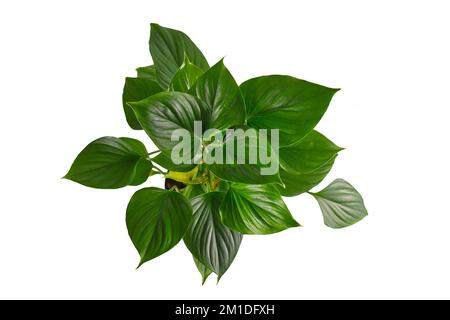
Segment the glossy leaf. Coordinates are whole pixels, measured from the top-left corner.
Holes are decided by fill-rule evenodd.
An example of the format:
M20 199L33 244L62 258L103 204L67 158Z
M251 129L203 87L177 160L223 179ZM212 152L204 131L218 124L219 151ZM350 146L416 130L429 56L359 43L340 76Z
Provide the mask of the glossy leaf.
M369 214L366 209L361 194L349 183L342 179L336 179L322 191L315 193L311 193L315 198L319 204L323 215L325 225L331 228L341 228L349 226L359 221Z
M323 135L314 130L298 142L289 146L280 148L279 152L280 162L280 168L289 173L295 173L302 174L311 172L322 166L334 157L334 156L343 149L337 146Z
M171 91L188 92L189 90L203 73L203 70L191 63L186 56L183 63L173 77L170 83L169 88Z
M177 192L160 189L151 187L142 189L136 192L132 197L128 205L126 215L126 222L129 235L141 258L139 266L145 262L157 257L171 249L181 240L185 233L192 217L192 209L187 199Z
M325 112L333 96L338 90L330 88L288 76L278 75L273 75L254 78L243 83L240 88L245 102L247 117L247 125L255 128L280 129L280 145L285 146L296 142L300 140L314 128Z
M213 66L202 75L191 89L190 93L196 96L206 104L211 111L211 127L221 130L236 125L243 125L245 122L245 108L241 93L238 85L231 74L225 66L222 59L218 63Z
M279 193L273 185L259 185L231 184L222 203L220 212L223 223L231 229L244 234L269 234L279 232L291 227L300 226L294 219L282 199Z
M280 169L280 175L283 182L285 186L277 186L278 189L282 196L290 197L295 196L308 191L317 185L325 178L332 168L337 156L336 154L334 157L320 167L313 171L306 173L301 174L301 173L290 172Z
M73 163L69 171L64 178L74 181L86 186L95 188L114 189L130 185L137 185L146 181L150 173L152 166L151 162L147 158L147 151L144 145L140 141L129 138L104 137L96 140L87 145L80 153Z
M238 251L242 238L241 234L231 230L224 226L221 221L219 211L221 203L223 199L223 193L219 192L211 192L196 197L191 200L194 215L184 239L185 244L194 256L205 266L217 274L219 278L225 273L233 261Z
M152 80L145 78L126 78L124 87L123 91L122 100L124 110L127 122L131 128L137 130L143 129L137 120L135 115L133 111L127 103L132 102L138 101L151 96L164 90L158 85L158 83Z
M135 112L137 119L143 128L158 148L168 156L170 157L172 148L177 145L180 141L172 141L171 138L173 132L178 129L185 129L191 133L192 141L191 145L194 145L194 139L200 140L202 138L194 135L194 121L202 121L206 129L208 127L209 117L208 111L201 101L190 95L185 93L175 92L163 92L140 101L129 104Z
M160 85L164 88L168 88L170 81L184 61L185 54L193 64L197 66L202 70L207 70L209 66L203 54L187 35L180 31L163 27L157 24L151 24L151 32L149 44L150 50L157 73L157 78Z
M234 131L234 133L227 132L222 143L212 143L205 148L205 155L213 155L217 152L217 148L221 150L222 157L218 157L222 163L209 164L209 169L218 177L224 180L232 182L255 184L260 184L275 183L282 184L278 169L272 175L266 173L261 169L270 166L270 164L262 164L259 156L262 148L265 154L270 155L273 151L270 144L262 145L259 137L259 133L256 129L254 135L257 140L251 140L245 135L241 135ZM241 145L244 156L240 162L239 160L239 150ZM250 161L250 154L256 155L256 161ZM277 169L278 165L274 164ZM242 129L246 129L244 126Z
M174 164L169 156L164 153L159 153L158 155L151 159L153 160L151 161L170 171L186 172L190 171L195 168L196 164Z
M156 69L154 65L149 65L151 66L140 67L136 69L138 78L143 78L155 81L156 82L157 82L156 73Z
M193 256L194 262L196 266L202 277L202 285L203 285L209 276L209 275L213 272L209 269L197 259Z

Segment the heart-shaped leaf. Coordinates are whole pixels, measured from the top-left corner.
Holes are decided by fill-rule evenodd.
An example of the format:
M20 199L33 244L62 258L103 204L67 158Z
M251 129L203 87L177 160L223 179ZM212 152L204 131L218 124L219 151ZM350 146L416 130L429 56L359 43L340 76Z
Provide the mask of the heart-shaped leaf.
M224 195L220 192L211 192L196 197L191 200L191 203L194 214L191 222L184 238L184 242L193 255L205 266L217 274L219 278L225 273L233 261L237 253L242 240L242 234L231 230L224 226L221 221L219 211Z
M197 134L194 130L194 121L201 121L204 130L208 127L210 115L206 106L198 99L188 94L179 92L163 92L137 102L129 103L135 113L137 120L158 148L168 156L171 157L171 151L180 141L172 141L172 134L179 129L185 129L190 135L190 141L187 141L191 147L197 146L193 151L192 155L199 151L202 137Z
M151 162L147 158L147 151L144 145L140 141L130 138L102 137L90 143L82 150L73 163L69 171L64 178L66 178L89 187L109 189L114 189L130 185L137 185L146 181L150 173L152 166Z
M145 262L157 257L171 249L183 238L192 217L192 209L187 199L177 192L152 187L142 189L136 192L132 197L128 205L126 215L126 222L129 235L141 258L139 266Z
M185 54L193 64L197 66L202 70L207 70L209 66L203 54L187 35L180 31L163 27L157 24L151 24L151 32L149 44L150 50L157 73L157 78L160 85L164 88L168 88L170 82L172 78L182 64Z
M341 228L349 226L363 219L368 213L366 209L361 194L349 183L342 179L336 179L322 191L315 193L309 193L315 197L315 198L319 204L323 215L325 225L331 228Z
M193 256L194 262L196 266L202 277L202 285L203 285L209 276L209 275L213 272L209 269L197 259Z
M156 69L154 65L149 65L151 66L140 67L136 68L138 78L143 78L155 81L156 82L157 82L156 71Z
M189 90L203 73L201 69L190 62L187 56L185 56L184 62L175 74L172 79L169 85L169 88L171 91L188 92Z
M325 112L333 96L338 90L330 88L288 76L278 75L271 75L254 78L245 82L240 86L246 107L247 117L247 125L255 128L280 129L280 145L283 146L289 145L300 140L314 128Z
M306 173L301 174L301 173L290 172L280 169L280 175L282 180L285 186L277 186L278 189L282 196L290 197L295 196L308 191L317 185L325 178L332 168L337 156L336 154L334 157L320 167L313 171Z
M269 234L279 232L288 228L300 226L292 216L282 199L279 193L273 185L259 185L231 184L220 209L222 221L229 228L243 234Z
M133 111L127 103L132 102L138 101L151 96L164 90L158 85L158 83L152 80L145 78L126 78L122 98L123 106L127 122L131 128L137 130L143 129L137 120L135 115Z
M225 66L222 59L203 74L195 83L189 92L196 96L206 104L211 111L211 127L219 130L228 128L235 125L242 125L245 121L245 107L239 87L231 74Z

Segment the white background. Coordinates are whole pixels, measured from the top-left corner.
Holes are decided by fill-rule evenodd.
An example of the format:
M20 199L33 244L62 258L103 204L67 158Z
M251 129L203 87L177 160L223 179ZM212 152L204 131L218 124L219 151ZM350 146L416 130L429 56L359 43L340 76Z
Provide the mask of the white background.
M0 298L142 298L146 299L207 298L299 299L306 298L450 298L450 272L449 147L450 22L448 1L201 1L1 1L0 3L0 130L1 136L0 189ZM334 169L316 191L338 177L347 178L363 195L370 215L361 222L344 230L332 230L323 225L320 210L312 198L306 195L286 200L294 216L305 226L269 236L245 236L236 260L218 286L212 277L203 287L190 255L182 242L168 253L136 270L138 255L128 237L125 222L125 209L130 197L139 186L115 190L95 190L61 179L80 150L92 140L107 135L136 137L145 142L150 151L154 147L144 133L129 129L122 113L121 98L124 76L134 76L134 68L151 63L148 47L149 22L183 30L194 40L213 64L222 57L239 82L262 74L288 74L342 90L334 98L318 129L339 145L347 148L337 159ZM153 178L144 185L160 185L163 181Z

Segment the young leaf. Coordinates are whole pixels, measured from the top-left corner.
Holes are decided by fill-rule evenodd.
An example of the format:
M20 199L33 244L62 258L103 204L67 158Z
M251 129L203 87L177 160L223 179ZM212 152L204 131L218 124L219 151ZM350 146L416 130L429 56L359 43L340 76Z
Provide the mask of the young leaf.
M187 185L185 189L183 191L183 195L190 200L191 199L197 196L201 195L205 193L201 185L199 184L189 184L191 185Z
M221 130L236 125L243 125L245 122L245 107L239 87L231 74L225 66L222 59L204 73L197 81L188 93L196 96L205 103L211 111L211 127Z
M173 132L178 129L186 129L191 135L192 141L191 146L194 146L194 139L198 140L202 138L194 135L194 121L202 121L204 128L207 128L210 116L207 109L202 102L189 94L177 92L163 92L137 102L129 103L135 114L140 124L158 148L168 156L170 157L172 148L180 142L172 141L171 137Z
M150 173L152 166L151 162L147 158L147 151L144 145L140 141L129 138L104 137L96 140L87 145L80 153L73 163L69 171L64 178L74 181L86 186L95 188L112 189L120 188L129 185L137 185L146 181Z
M196 258L209 269L216 273L219 278L225 273L233 261L237 253L242 240L242 234L231 230L224 226L221 221L219 211L220 206L223 199L223 193L219 192L211 192L196 197L191 200L191 204L194 212L193 218L184 237L184 242L195 258Z
M168 88L170 82L172 78L182 64L185 54L191 62L202 70L207 70L209 66L203 54L187 35L180 31L163 27L157 24L151 24L151 32L149 44L151 53L157 72L157 78L160 85L164 88Z
M343 179L336 179L322 191L315 193L310 192L315 198L319 204L323 215L325 225L331 228L341 228L349 226L359 221L368 215L361 195L353 186Z
M136 69L138 78L143 78L151 80L157 82L156 73L156 69L154 65L149 65L151 66L140 67Z
M141 258L139 266L148 261L166 252L176 245L183 238L192 217L192 209L187 199L182 195L176 192L152 187L142 189L136 192L132 197L128 205L126 215L126 223L129 235Z
M290 174L298 173L299 174L303 174L311 172L322 166L334 157L342 148L338 147L331 141L317 131L314 130L298 142L292 145L279 148L280 168Z
M127 122L131 128L137 130L143 129L137 120L135 115L133 111L127 103L141 100L148 97L160 92L164 90L155 81L144 78L126 78L122 98L123 106Z
M185 60L173 77L169 85L169 88L171 91L188 92L189 90L200 76L203 74L203 70L191 63L185 55Z
M198 270L202 276L202 285L203 285L209 276L209 275L213 272L209 269L197 259L193 256L194 261L196 266Z
M330 88L288 76L278 75L271 75L254 78L246 81L240 86L246 107L247 115L247 125L255 128L280 129L280 145L283 146L289 145L300 140L314 128L325 112L333 96L338 90Z
M295 196L308 191L320 183L327 175L331 170L337 156L336 154L334 157L320 167L313 171L303 174L294 172L290 172L280 169L280 175L282 180L284 184L284 187L278 185L277 187L281 195L287 197Z
M279 232L288 228L300 226L292 216L280 195L273 185L257 185L231 184L222 204L220 210L222 221L229 228L243 234L269 234Z

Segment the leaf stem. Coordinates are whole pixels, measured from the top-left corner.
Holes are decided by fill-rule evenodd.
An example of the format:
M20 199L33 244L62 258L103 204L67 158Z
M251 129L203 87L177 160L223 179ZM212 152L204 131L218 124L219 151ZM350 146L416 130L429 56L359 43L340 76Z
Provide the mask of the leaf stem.
M146 155L150 155L160 152L160 150L156 150L154 151L150 152Z

